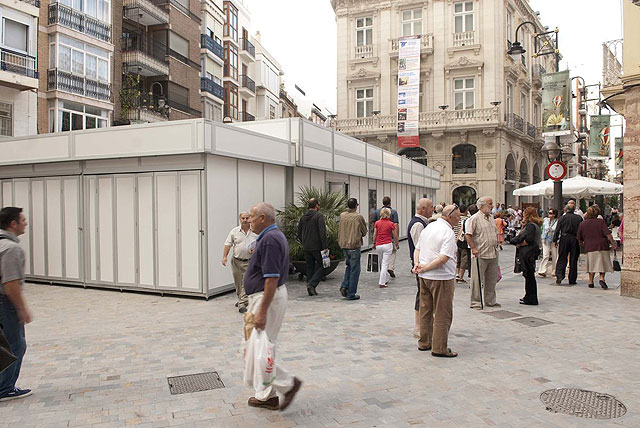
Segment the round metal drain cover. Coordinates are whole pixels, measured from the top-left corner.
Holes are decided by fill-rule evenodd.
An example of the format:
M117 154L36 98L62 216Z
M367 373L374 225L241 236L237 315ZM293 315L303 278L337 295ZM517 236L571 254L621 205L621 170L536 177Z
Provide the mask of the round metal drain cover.
M585 418L606 419L615 418L623 416L627 411L625 406L613 396L607 394L591 391L569 388L558 388L543 392L540 396L541 401L545 404L547 410L557 413L563 413Z

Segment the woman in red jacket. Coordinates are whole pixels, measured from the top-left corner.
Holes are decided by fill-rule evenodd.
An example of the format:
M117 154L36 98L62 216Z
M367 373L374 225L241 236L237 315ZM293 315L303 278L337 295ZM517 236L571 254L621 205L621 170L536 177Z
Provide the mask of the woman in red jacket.
M388 208L383 208L380 213L380 220L376 221L374 225L373 245L373 249L377 251L380 267L379 288L386 288L389 280L388 266L394 245L398 250L398 231L394 223L390 220L391 212Z
M599 285L604 289L608 288L605 279L606 272L612 272L613 270L610 254L610 250L609 243L615 250L616 244L604 220L598 217L599 211L596 207L592 206L587 209L584 220L580 223L577 234L577 238L581 245L584 245L584 251L586 252L587 270L589 274L589 288L594 288L594 278L596 273L600 273L600 278Z

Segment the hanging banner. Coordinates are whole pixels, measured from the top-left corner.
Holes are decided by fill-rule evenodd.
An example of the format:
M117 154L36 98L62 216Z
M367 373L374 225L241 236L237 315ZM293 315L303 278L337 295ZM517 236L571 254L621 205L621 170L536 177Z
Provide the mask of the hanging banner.
M398 87L397 108L396 112L398 147L419 147L419 134L418 130L419 112L420 76L420 50L421 40L420 36L403 37L399 40L398 71Z
M570 123L571 125L571 92L569 71L543 74L542 78L543 94L542 93L543 125L542 136L558 136L571 134Z
M610 115L597 115L595 116L591 116L590 127L590 133L588 153L588 157L593 158L610 158Z
M616 137L615 140L615 169L618 171L622 171L624 167L623 160L623 137Z

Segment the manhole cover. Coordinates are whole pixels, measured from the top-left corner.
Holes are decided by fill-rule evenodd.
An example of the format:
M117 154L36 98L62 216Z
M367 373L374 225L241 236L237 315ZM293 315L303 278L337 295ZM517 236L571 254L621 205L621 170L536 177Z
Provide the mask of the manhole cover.
M520 318L511 320L517 322L518 322L531 327L535 327L553 324L552 322L542 319L534 317L524 317Z
M221 380L217 372L208 372L183 376L169 377L167 378L171 394L174 395L188 393L198 392L220 388L224 388L225 386Z
M512 312L505 310L497 310L495 311L484 311L482 312L486 314L500 319L505 319L518 317L522 316L520 314Z
M540 396L541 401L545 404L547 410L557 413L563 413L585 418L606 419L621 417L626 413L626 407L614 397L607 394L578 389L568 388L559 388L543 392Z

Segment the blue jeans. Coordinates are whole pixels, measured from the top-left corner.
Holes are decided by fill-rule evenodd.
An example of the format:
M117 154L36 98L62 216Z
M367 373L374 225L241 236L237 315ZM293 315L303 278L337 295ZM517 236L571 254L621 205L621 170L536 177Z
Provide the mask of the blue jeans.
M26 343L24 325L19 321L16 309L6 295L0 295L0 323L3 327L3 332L10 346L12 353L18 358L15 362L0 374L0 398L14 389L19 375L24 355L27 347Z
M347 297L351 298L356 295L359 278L361 270L361 254L360 247L356 249L343 249L346 267L343 281L340 288L347 288Z

